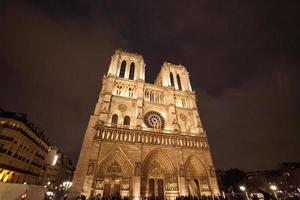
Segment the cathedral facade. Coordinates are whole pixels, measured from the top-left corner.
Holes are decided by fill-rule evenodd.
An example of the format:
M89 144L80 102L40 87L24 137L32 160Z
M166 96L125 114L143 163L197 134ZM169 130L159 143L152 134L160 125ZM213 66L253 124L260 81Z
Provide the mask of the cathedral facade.
M206 134L201 123L197 106L195 93L192 89L188 72L184 66L164 62L154 84L145 83L145 63L141 55L130 53L117 49L112 57L108 72L103 78L102 87L94 112L90 117L82 146L73 181L71 194L75 196L81 194L88 197L100 195L102 196L117 195L134 199L157 197L161 199L174 199L180 195L217 195L219 191L214 167Z

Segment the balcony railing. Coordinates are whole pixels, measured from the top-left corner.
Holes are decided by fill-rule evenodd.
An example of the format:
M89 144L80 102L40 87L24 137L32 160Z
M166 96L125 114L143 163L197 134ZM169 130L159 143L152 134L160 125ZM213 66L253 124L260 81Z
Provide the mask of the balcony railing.
M116 141L130 143L139 143L159 145L168 146L175 146L189 148L197 148L204 149L209 148L207 138L202 136L191 136L176 134L172 134L159 132L145 131L128 129L124 128L110 127L102 125L96 125L97 132L95 138L96 140Z

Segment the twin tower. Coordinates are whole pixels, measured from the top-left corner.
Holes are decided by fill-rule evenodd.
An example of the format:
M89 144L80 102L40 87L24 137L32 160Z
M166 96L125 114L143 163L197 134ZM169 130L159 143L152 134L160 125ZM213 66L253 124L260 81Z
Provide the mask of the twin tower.
M188 72L184 66L164 63L153 85L145 82L145 64L142 56L117 49L112 57L108 72L103 79L101 91L93 113L90 118L83 142L73 181L71 192L72 196L84 195L88 197L102 196L119 196L132 198L137 200L143 198L174 199L180 195L215 195L219 193L214 167L205 131L204 132L197 107L195 93L192 89Z

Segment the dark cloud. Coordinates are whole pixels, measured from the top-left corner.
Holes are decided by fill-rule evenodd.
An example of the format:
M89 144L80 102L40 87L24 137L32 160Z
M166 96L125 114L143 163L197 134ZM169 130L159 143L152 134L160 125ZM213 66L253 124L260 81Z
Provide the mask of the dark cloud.
M68 154L76 161L89 116L94 108L100 89L101 78L106 71L113 52L117 47L142 54L146 62L146 77L149 82L153 81L163 61L184 64L190 72L193 87L199 95L201 116L208 133L215 161L218 168L239 167L246 169L268 168L281 161L296 160L300 150L298 145L299 137L298 133L300 86L298 78L300 61L299 16L300 3L296 0L267 2L259 1L244 1L232 0L224 2L216 0L190 1L79 1L56 0L48 1L0 1L0 44L1 92L0 105L8 110L28 113L32 121L44 130L52 142Z

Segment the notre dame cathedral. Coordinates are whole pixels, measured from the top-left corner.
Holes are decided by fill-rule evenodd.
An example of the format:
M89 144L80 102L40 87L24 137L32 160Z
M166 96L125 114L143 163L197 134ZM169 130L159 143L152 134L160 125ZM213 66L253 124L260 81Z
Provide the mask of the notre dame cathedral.
M120 50L116 50L111 60L107 75L103 76L102 88L94 112L90 117L84 138L74 178L71 192L72 196L84 195L88 197L118 195L131 198L136 200L154 197L161 199L174 199L179 195L217 195L219 191L214 167L206 134L201 123L197 106L195 93L192 89L187 69L183 66L164 62L154 84L145 83L145 63L141 55Z

